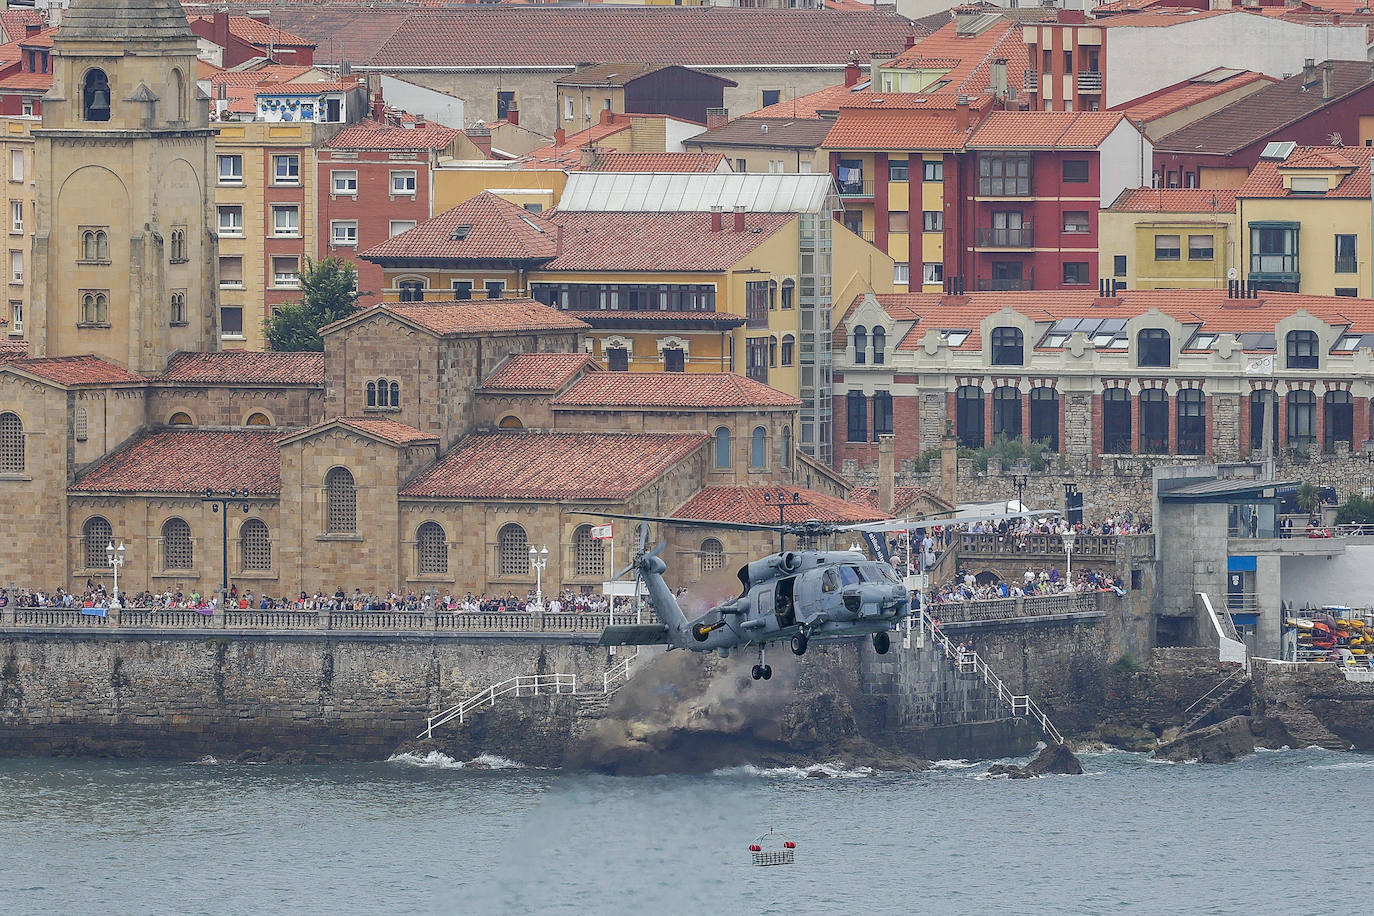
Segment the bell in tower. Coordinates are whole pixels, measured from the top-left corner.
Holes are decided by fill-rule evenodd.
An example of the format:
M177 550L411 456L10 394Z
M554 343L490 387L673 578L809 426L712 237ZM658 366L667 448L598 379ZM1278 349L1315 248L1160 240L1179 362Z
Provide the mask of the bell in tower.
M99 69L92 69L85 75L83 97L83 109L84 119L88 121L108 121L110 116L110 96L108 79L103 71Z

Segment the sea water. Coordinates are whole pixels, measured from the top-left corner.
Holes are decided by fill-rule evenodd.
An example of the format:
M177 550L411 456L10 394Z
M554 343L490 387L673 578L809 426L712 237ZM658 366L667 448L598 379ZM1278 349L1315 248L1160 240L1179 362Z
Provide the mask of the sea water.
M932 772L892 774L826 764L770 769L741 766L706 775L629 778L532 770L492 756L459 762L437 754L375 763L320 766L0 759L0 913L547 913L592 914L1013 913L1365 913L1374 908L1369 800L1374 799L1374 757L1309 749L1261 753L1228 765L1168 764L1120 751L1084 754L1085 776L1014 780L986 778L987 764L944 760ZM751 867L747 846L772 826L797 844L796 865L767 868Z

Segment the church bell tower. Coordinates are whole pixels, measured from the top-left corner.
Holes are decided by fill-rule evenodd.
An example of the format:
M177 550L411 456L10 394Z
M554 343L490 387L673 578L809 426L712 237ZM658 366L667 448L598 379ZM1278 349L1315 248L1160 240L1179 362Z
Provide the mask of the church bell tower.
M43 98L42 127L34 131L38 176L36 226L32 255L34 285L27 331L33 356L56 356L92 353L141 373L161 371L172 352L218 349L217 252L213 176L215 130L209 127L207 101L199 97L196 82L197 44L179 0L73 0L53 41L53 89Z

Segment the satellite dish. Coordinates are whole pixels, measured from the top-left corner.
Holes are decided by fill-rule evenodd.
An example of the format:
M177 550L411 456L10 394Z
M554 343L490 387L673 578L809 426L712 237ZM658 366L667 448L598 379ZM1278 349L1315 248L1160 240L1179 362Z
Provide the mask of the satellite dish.
M1226 276L1228 280L1234 280L1238 278L1238 271L1236 267L1228 268Z

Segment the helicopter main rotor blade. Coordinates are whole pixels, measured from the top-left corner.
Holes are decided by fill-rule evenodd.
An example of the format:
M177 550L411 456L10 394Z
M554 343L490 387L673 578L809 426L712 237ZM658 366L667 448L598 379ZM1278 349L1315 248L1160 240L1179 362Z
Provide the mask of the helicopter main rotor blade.
M603 518L623 519L689 527L700 527L726 530L783 532L790 533L799 527L802 523L789 523L781 525L775 525L733 522L724 522L699 519L659 517L584 511L571 514Z

